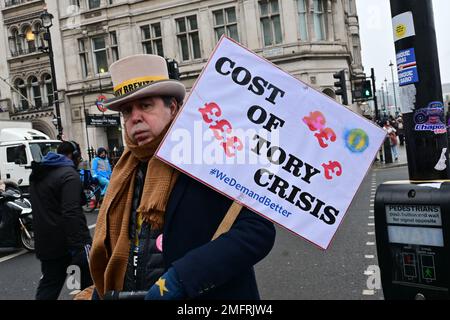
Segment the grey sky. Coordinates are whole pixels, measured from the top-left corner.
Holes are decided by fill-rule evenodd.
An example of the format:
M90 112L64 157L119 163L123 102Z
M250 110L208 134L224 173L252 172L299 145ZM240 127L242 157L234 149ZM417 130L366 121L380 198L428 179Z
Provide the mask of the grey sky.
M377 79L377 87L381 87L381 83L386 77L390 83L392 78L389 64L391 60L395 65L395 51L392 28L392 21L389 0L356 0L359 18L362 47L363 63L366 75L370 76L370 69L374 66ZM448 35L450 28L450 21L449 17L450 9L450 0L433 0L434 11L438 45L442 83L450 83L450 38ZM396 67L394 65L394 73L395 81L397 81Z

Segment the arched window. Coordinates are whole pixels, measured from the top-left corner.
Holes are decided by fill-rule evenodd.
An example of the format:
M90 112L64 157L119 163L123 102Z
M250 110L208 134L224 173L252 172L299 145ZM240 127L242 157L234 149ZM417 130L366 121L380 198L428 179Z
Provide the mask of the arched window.
M17 54L17 44L16 46L18 35L18 30L14 28L12 29L10 29L9 40L9 48L12 56L16 56Z
M31 26L28 26L23 29L23 34L25 38L27 52L25 53L31 53L36 51L36 42L35 44L36 37Z
M23 79L17 79L15 82L15 87L20 94L18 94L19 98L18 99L19 103L18 107L19 111L22 111L30 109L29 108L28 98L28 94L27 90L26 85Z
M53 106L54 99L54 95L53 88L52 79L51 75L47 74L46 74L44 75L43 76L44 87L44 91L46 95L47 99L47 106Z
M41 88L38 80L37 77L33 76L29 79L29 83L31 87L32 100L33 98L34 100L34 104L36 108L41 108L42 106L42 99Z
M23 50L23 46L22 39L21 35L20 35L18 30L16 28L13 35L15 43L15 51L16 55L18 55L22 54Z
M35 35L35 44L37 49L39 49L39 47L44 46L44 38L43 40L44 35L44 31L40 23L36 23L33 28L33 31Z
M329 88L325 88L322 92L330 97L334 99L336 99L336 95L333 89Z

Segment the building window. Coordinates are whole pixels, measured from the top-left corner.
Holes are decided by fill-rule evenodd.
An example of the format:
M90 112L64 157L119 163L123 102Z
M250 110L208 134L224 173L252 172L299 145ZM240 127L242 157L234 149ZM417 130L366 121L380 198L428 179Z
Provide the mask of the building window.
M53 106L54 96L52 79L51 75L47 74L43 76L43 77L45 89L47 96L47 102L48 106Z
M199 37L197 20L196 14L191 16L176 19L177 30L177 34L178 42L181 52L182 61L186 61L201 58L200 42Z
M31 27L27 27L24 31L24 34L27 46L27 52L25 53L32 53L36 51L36 42L35 44L36 37Z
M278 0L263 0L259 2L260 14L260 20L263 36L264 42L264 46L270 46L276 44L282 43L282 35L279 8Z
M80 0L70 0L70 5L74 6L78 6L76 7L80 8Z
M307 9L307 5L306 0L297 0L297 8L299 23L299 31L300 39L303 40L307 40L308 38L308 28Z
M214 19L214 27L216 38L218 41L224 34L233 39L239 41L236 12L235 6L230 8L223 9L221 10L213 11Z
M162 38L161 23L153 23L155 24L148 25L141 27L141 35L143 48L143 52L147 54L156 54L160 56L164 57Z
M16 29L12 29L10 35L9 40L9 44L11 55L14 56L18 55L17 38L18 40L18 30Z
M313 0L313 10L314 24L315 40L319 41L320 40L325 40L325 17L324 12L325 14L324 0Z
M19 94L19 98L18 99L19 103L18 110L21 111L28 110L29 106L28 101L28 94L25 82L21 79L17 79L15 83L15 87Z
M88 76L88 66L87 62L88 53L86 49L86 46L85 39L79 39L78 41L79 49L79 53L81 66L82 72L82 77L84 78Z
M31 88L32 98L34 101L34 106L37 108L41 108L42 106L42 98L40 85L38 80L37 77L34 76L30 78L30 84Z
M103 73L108 71L108 66L107 51L106 47L105 38L104 36L102 36L98 37L92 38L92 47L94 59L95 70L97 74Z
M37 50L38 49L45 46L44 38L44 34L45 32L40 23L36 23L34 26L35 42Z
M16 47L17 51L16 50L17 55L22 55L23 53L23 41L22 43L23 36L17 32L15 39L16 43Z
M101 0L90 0L88 1L89 5L89 9L99 8L101 3Z
M112 57L112 62L119 60L119 51L117 37L116 31L112 31L114 32L110 32L110 45Z

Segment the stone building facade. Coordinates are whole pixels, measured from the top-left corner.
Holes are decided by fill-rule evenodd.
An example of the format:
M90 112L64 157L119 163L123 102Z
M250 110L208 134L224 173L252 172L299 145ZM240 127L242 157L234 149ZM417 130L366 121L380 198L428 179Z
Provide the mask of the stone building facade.
M63 95L62 111L65 136L78 140L85 149L88 144L95 147L105 146L111 149L123 145L123 131L121 127L86 127L85 115L101 114L95 104L100 96L112 97L112 85L108 70L110 64L120 58L139 53L152 53L178 60L182 79L189 90L197 78L220 37L224 33L260 55L268 59L289 73L335 99L333 74L344 69L346 72L350 109L361 114L360 106L352 103L350 79L365 77L362 66L358 16L356 10L355 0L181 0L47 0L48 10L55 16L54 25L51 30L54 41L58 88ZM11 52L12 25L17 26L20 36L26 20L34 31L33 16L25 15L22 23L13 23L8 17L12 10L31 11L33 7L43 6L43 1L7 0L21 3L6 8L3 0L1 31L7 42L0 50L6 50L9 70L5 70L11 83L15 81L22 70L28 69L22 79L29 82L30 75L35 74L42 87L42 101L45 102L48 59L40 53L32 54L29 62L21 62ZM0 84L2 93L8 91L4 84ZM34 88L32 83L29 87L31 97ZM12 98L13 106L17 105L17 98ZM33 74L32 68L41 71ZM0 68L0 75L5 74Z

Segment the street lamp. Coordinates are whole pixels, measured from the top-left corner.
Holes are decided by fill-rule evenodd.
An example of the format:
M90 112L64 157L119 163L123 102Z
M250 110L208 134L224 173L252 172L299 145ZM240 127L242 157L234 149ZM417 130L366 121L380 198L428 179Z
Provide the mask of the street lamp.
M55 107L56 111L56 118L58 134L58 139L62 139L63 133L63 129L61 121L61 117L60 110L58 93L56 77L52 44L50 29L53 25L52 20L55 17L45 9L44 12L40 16L42 22L42 26L46 29L46 33L44 34L44 38L47 42L48 46L39 48L44 52L48 53L49 57L52 77L53 94Z
M389 107L390 103L389 98L388 83L388 81L386 77L384 81L385 82L386 94L386 99L387 107Z
M394 74L393 67L394 65L392 61L391 60L389 66L391 67L392 79L393 90L394 94L395 108L397 114L399 113L397 104L396 93L394 78Z

